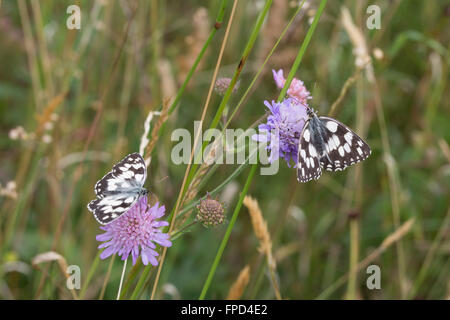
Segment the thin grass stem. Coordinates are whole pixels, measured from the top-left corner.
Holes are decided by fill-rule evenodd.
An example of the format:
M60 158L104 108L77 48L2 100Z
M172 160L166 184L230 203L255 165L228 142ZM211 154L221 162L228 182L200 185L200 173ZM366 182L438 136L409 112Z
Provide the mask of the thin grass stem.
M229 223L226 231L220 245L213 263L203 287L203 288L199 297L199 300L204 300L206 294L209 288L217 268L229 239L232 230L236 221L241 208L243 203L244 198L247 193L254 175L258 166L256 165L252 165L251 169L239 199Z
M116 300L119 300L123 282L126 269L127 261L129 259L125 259L123 266L123 268L120 281L119 287Z
M222 59L225 46L227 42L230 29L232 24L237 3L237 0L235 0L233 6L229 21L227 27L221 47L217 61L216 66L210 86L204 107L202 113L200 123L203 123L209 103L214 85ZM186 183L189 171L191 167L193 157L195 153L201 132L199 131L194 139L194 143L190 157L190 160L186 171L178 198L175 206L174 213L170 220L169 233L171 232L174 226L177 215L178 209L183 202L184 193L186 189L187 183ZM151 297L152 301L155 295L160 275L164 262L167 250L168 248L164 247L158 268L152 291Z

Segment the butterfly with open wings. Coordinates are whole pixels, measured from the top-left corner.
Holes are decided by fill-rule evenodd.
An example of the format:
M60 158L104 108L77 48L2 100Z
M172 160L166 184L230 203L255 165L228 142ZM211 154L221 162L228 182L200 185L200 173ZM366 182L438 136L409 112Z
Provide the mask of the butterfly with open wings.
M355 163L365 160L371 153L371 149L367 143L347 126L332 118L322 116L318 117L313 109L309 108L307 112L309 118L303 128L299 141L298 151L297 178L299 182L307 182L311 180L316 180L322 175L322 169L333 171L340 171Z
M102 224L107 224L115 220L130 209L137 201L140 197L149 193L143 186L146 179L147 171L145 161L139 153L131 153L115 165L112 170L96 183L94 188L97 198L91 201L87 207L91 211L98 222Z

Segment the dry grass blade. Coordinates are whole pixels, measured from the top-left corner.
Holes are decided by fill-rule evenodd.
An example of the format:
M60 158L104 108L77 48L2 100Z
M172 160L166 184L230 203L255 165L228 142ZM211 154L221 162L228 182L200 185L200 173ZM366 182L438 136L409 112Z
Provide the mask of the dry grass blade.
M342 88L340 92L339 97L335 100L331 106L329 111L328 116L332 117L336 115L338 106L339 106L345 97L346 93L355 82L358 77L359 76L361 71L363 70L365 65L362 67L358 67L357 69L351 77L347 79Z
M384 239L381 245L362 261L359 263L356 271L358 271L365 267L377 258L387 249L393 244L397 242L410 231L414 223L414 218L410 218L394 232Z
M66 95L66 93L62 93L57 96L51 99L49 103L45 107L40 115L36 115L36 117L38 121L38 126L36 131L36 135L39 137L45 131L45 127L46 123L50 122L52 117L52 115L58 106L63 102Z
M449 163L450 163L450 149L448 143L443 139L439 139L438 142L440 148L442 152L446 158Z
M237 300L241 298L249 282L250 278L250 269L249 265L246 265L240 272L237 278L230 288L226 299L229 300Z
M172 73L170 64L168 60L162 59L158 67L158 73L161 80L161 88L163 100L163 106L161 112L150 111L145 122L145 128L144 133L141 139L140 153L144 155L146 164L149 165L151 160L151 154L159 138L159 132L163 124L167 121L168 117L169 109L173 102L176 92L176 83ZM147 137L149 130L151 121L154 115L161 115L152 130L150 141ZM145 148L145 155L143 153Z
M392 155L384 112L379 88L376 79L367 44L362 31L354 24L349 11L346 7L341 7L342 19L342 23L347 32L354 47L353 52L356 58L354 63L357 67L361 68L365 65L366 76L368 81L372 86L374 91L374 102L379 124L385 163L387 168L387 172L389 180L389 185L394 226L398 228L401 222L400 216L401 206L400 196L401 190L401 185L395 158ZM401 297L405 299L408 291L408 284L405 257L404 246L400 240L396 245L397 249L398 273Z
M67 264L66 260L63 256L56 252L52 251L49 251L44 253L36 255L32 260L32 266L40 270L39 265L43 263L56 261L57 262L62 273L67 280L70 277L67 273L68 264ZM74 299L78 299L77 293L76 293L74 289L69 289Z
M284 28L285 18L289 10L289 5L288 1L282 0L274 0L266 23L262 32L262 41L258 52L258 56L257 60L261 63L263 62L265 58L271 50L273 45L277 40L282 32Z
M258 250L266 255L268 265L271 277L271 280L275 293L277 299L281 301L281 296L276 278L276 262L273 256L272 251L272 243L269 231L268 230L267 223L263 217L258 203L256 199L254 199L249 196L245 196L243 203L247 208L249 212L251 219L254 232L260 243Z
M149 165L151 160L151 154L159 138L159 132L162 125L167 121L169 109L173 102L176 92L176 84L172 74L170 63L164 58L158 66L158 71L161 81L161 88L163 100L163 106L161 112L150 111L144 125L144 133L141 138L140 153L144 155L146 164ZM147 137L150 129L150 123L154 115L158 115L161 115L152 130L150 141ZM145 148L145 154L143 153Z
M207 9L202 7L197 9L193 16L192 23L193 21L193 30L192 34L188 36L185 40L188 47L186 54L179 57L178 62L180 71L178 77L178 79L181 83L185 78L201 50L203 45L208 37L208 30L210 30L210 26L211 24ZM196 70L201 70L203 64L204 59L201 60ZM192 86L192 83L188 84Z
M159 116L161 113L158 111L150 111L148 114L144 123L144 132L142 136L141 137L140 142L139 153L144 156L144 152L150 140L148 139L148 135L150 131L152 121L154 116ZM147 166L149 165L149 161L148 163L146 159Z
M448 26L450 6L422 1L235 0L203 1L118 0L78 1L57 6L57 1L24 0L0 1L0 57L0 101L2 137L0 176L0 299L33 300L116 299L121 282L120 300L171 299L291 299L387 300L450 299L450 183L450 108L450 52ZM169 248L157 242L160 235L145 237L146 228L130 228L128 236L154 243L157 263L144 264L148 247L105 257L103 231L86 206L99 196L94 184L128 153L139 151L149 169L145 184L148 206L163 205L153 226L174 244ZM309 184L298 183L294 167L299 136L302 124L291 124L286 91L302 93L299 80L311 95L308 105L348 126L371 146L372 154L367 160L342 172L328 172ZM283 69L284 82L272 73ZM193 272L200 263L204 272ZM125 273L123 259L128 259Z
M160 79L160 84L162 95L163 100L169 100L168 103L170 106L173 102L177 92L177 87L176 82L173 75L172 69L170 63L167 59L161 59L158 65L158 72Z
M206 174L210 168L213 163L216 156L222 150L218 149L223 147L218 141L220 141L220 137L219 139L215 140L212 147L211 147L210 151L206 157L195 175L186 192L186 197L182 200L181 207L186 203L190 203L197 195L199 191L199 187L202 181L202 179ZM177 226L183 225L190 216L193 210L189 210L177 223Z
M251 219L254 232L260 243L259 251L266 253L271 250L272 244L269 231L268 230L267 223L264 219L258 203L256 199L251 198L250 196L246 196L243 203L248 208Z
M152 152L157 142L159 137L158 133L161 127L165 122L168 118L168 113L170 105L169 100L165 100L163 104L163 109L162 109L159 117L152 130L151 135L150 142L145 149L144 155L143 155L147 165L150 163L151 157Z
M229 34L230 28L232 24L237 3L237 0L235 0L232 9L228 23L222 43L219 53L211 83L206 99L201 116L200 125L202 125L204 121L211 97L214 86L218 73L221 64L226 43L227 43ZM177 216L180 206L183 202L183 191L186 185L188 175L190 171L193 158L194 154L198 144L200 135L200 130L194 138L194 142L191 153L189 163L186 169L184 178L181 186L179 195L176 201L175 207L173 212L173 216L169 226L169 234L173 230ZM168 248L164 247L160 260L156 277L154 282L152 291L151 296L151 301L154 298L159 279L160 274L164 261L167 250Z
M357 67L361 67L365 66L368 73L366 74L370 77L369 81L373 81L373 71L372 66L370 63L371 59L367 45L364 36L362 32L354 23L351 16L350 12L344 5L341 9L341 21L344 27L347 32L354 47L353 52L355 56L355 64Z
M408 220L395 231L385 238L381 245L376 249L357 265L357 267L352 271L356 273L362 269L378 258L385 251L392 245L396 243L406 235L411 229L414 224L414 217ZM347 273L340 278L317 297L317 299L326 299L329 295L346 282L350 275L351 274Z

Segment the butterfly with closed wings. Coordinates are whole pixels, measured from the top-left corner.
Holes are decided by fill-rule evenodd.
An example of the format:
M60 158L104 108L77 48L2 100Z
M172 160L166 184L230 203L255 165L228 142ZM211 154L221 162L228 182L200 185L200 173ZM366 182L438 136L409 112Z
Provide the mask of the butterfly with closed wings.
M112 170L96 183L94 188L97 198L91 201L87 207L91 211L98 222L102 224L107 224L113 221L129 210L141 196L145 195L149 192L143 186L146 179L147 171L145 161L139 153L131 153L115 165Z
M299 141L298 151L297 178L299 182L307 182L311 180L316 180L322 175L322 168L331 171L340 171L351 165L364 160L371 154L371 150L369 146L365 141L349 128L340 122L332 118L322 116L318 117L313 109L309 108L307 112L309 118L302 131Z

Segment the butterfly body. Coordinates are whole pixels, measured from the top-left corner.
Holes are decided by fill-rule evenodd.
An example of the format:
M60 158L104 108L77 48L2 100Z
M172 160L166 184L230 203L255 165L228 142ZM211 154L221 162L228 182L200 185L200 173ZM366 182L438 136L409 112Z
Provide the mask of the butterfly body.
M94 188L97 198L91 201L87 207L91 211L98 222L102 224L107 224L115 220L131 208L137 201L140 197L145 195L149 192L143 186L145 182L147 172L145 162L140 153L133 153L128 155L114 166L113 169L97 182Z
M314 113L311 113L309 122L310 132L311 137L310 138L312 144L315 148L319 156L322 157L326 155L326 146L325 142L323 138L325 130L325 126L324 125Z
M370 155L371 151L367 143L349 128L335 119L327 117L318 117L312 109L308 109L308 114L309 118L304 127L299 142L298 150L297 179L301 182L305 182L318 179L321 175L323 169L331 171L340 171L351 165L364 160Z

